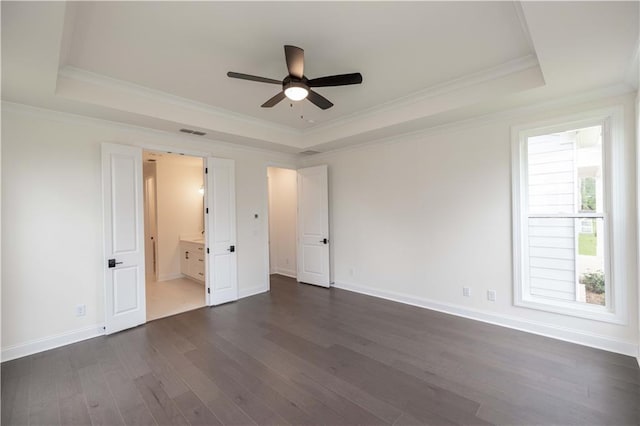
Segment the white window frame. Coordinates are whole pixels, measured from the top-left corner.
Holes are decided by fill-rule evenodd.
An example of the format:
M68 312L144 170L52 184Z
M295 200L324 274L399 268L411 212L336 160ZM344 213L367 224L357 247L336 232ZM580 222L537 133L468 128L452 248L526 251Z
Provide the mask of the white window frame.
M586 112L521 126L515 126L511 128L512 146L512 200L514 305L534 309L594 320L619 324L627 324L626 294L627 282L625 266L627 258L625 244L627 229L625 221L625 201L624 122L624 111L622 105L609 108ZM527 156L526 141L530 137L594 126L602 124L603 162L604 221L605 237L605 306L588 304L583 302L555 300L531 295L528 276L528 213ZM576 216L589 216L589 214L577 214Z

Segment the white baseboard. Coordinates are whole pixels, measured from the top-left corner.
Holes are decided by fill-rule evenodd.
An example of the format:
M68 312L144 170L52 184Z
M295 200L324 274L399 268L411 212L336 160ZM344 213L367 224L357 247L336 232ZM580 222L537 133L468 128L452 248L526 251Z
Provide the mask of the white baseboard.
M295 279L297 278L297 272L294 270L279 268L278 268L272 273L281 275Z
M169 274L159 275L156 282L160 282L172 280L186 277L184 274L180 273L172 273L174 274Z
M497 314L412 296L400 293L376 289L364 286L342 282L335 282L333 287L380 298L454 315L479 321L548 337L569 342L631 356L638 357L638 344L631 342L613 339L608 337L573 329L555 326L535 321L504 315Z
M73 343L103 335L104 335L104 324L98 324L89 326L79 329L35 340L20 344L3 348L1 352L1 361L3 362L19 358Z
M264 286L259 286L261 287L254 287L246 289L241 289L239 292L239 299L240 299L269 291L269 288Z

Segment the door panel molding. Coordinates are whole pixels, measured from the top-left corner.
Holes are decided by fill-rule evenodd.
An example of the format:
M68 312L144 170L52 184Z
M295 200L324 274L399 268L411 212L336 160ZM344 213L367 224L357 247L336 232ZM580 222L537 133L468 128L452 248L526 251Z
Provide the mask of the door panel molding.
M132 146L103 143L102 150L104 245L105 317L105 333L109 334L146 323L144 236L143 215L144 211L143 196L142 148Z
M298 222L297 226L298 232L297 238L298 242L297 249L297 281L326 287L330 287L329 230L328 181L328 165L321 165L307 168L298 169L297 183L298 199Z
M207 273L210 292L208 300L208 305L216 305L238 300L236 220L235 181L235 161L210 157L207 161L207 206L209 210L207 217L207 246L209 250L207 257Z

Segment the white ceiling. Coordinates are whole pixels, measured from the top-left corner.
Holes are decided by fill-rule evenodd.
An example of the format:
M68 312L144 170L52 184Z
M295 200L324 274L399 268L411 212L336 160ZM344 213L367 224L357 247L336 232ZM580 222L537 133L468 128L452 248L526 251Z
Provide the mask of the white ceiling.
M369 2L339 3L287 2L110 2L38 3L2 2L2 99L175 132L183 126L207 132L207 138L291 152L313 149L321 151L416 129L416 125L436 125L466 112L474 114L616 85L633 89L638 47L638 3L632 2ZM293 44L305 48L305 74L310 78L333 74L362 72L363 85L316 89L336 105L325 112L306 101L296 103L282 102L271 110L259 106L279 90L278 86L226 78L227 70L281 79L286 75L283 44Z

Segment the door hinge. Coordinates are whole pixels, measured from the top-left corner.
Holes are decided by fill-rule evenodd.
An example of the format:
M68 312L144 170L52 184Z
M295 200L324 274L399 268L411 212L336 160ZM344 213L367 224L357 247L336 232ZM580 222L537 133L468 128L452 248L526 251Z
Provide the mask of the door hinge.
M206 248L206 251L208 255L209 253L209 248Z
M205 174L208 174L208 168L205 168Z
M207 288L207 293L210 294L210 288Z
M206 214L210 213L209 212L208 206L205 210Z

